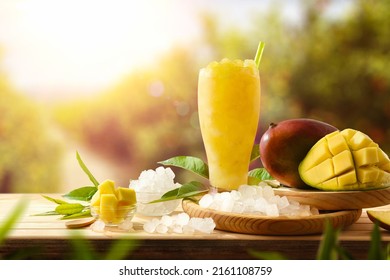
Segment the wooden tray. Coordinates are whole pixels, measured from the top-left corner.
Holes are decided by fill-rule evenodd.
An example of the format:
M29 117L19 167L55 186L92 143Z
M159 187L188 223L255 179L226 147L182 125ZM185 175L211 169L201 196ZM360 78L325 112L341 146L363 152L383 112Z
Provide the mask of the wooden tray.
M197 217L201 218L212 217L216 225L216 229L240 233L266 235L284 235L288 236L297 235L302 235L319 234L323 232L327 219L336 228L343 228L356 222L362 213L361 209L337 211L305 217L286 217L288 216L273 217L254 215L249 215L230 213L203 208L191 200L183 200L182 205L184 211L191 217Z
M382 206L390 204L390 187L384 189L361 191L333 191L335 192L327 191L313 190L299 189L282 187L274 189L275 195L286 196L303 204L308 204L320 210L340 210L361 209Z

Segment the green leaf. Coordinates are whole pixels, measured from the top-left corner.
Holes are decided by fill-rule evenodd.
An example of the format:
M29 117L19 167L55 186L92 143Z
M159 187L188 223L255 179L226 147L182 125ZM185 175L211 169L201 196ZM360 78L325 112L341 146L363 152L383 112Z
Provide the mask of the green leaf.
M257 159L261 157L260 156L259 144L254 144L253 148L252 148L250 160L252 162Z
M88 210L84 210L80 212L73 214L66 215L61 218L61 220L73 219L78 218L91 217L91 213L90 209L86 209Z
M150 203L155 203L167 201L172 200L187 198L199 195L200 194L205 193L209 191L209 189L199 182L193 181L188 183L184 184L180 187L170 191L162 195L160 199L149 202Z
M78 203L69 203L67 204L62 204L58 205L55 209L55 211L61 215L69 215L81 212L86 207Z
M97 191L97 187L93 186L84 186L86 187L82 187L75 189L64 195L62 195L66 198L76 200L86 201L90 201L92 197L96 192Z
M79 164L82 169L87 175L92 183L93 183L95 187L98 187L99 183L92 174L89 170L85 164L82 160L78 152L76 152L76 157Z
M55 211L48 211L46 212L45 212L37 214L31 215L34 216L46 216L61 215Z
M265 168L256 168L250 171L249 170L248 176L254 178L255 178L261 181L268 180L274 180L274 179L268 172Z
M63 200L57 199L44 195L42 195L43 197L50 201L60 205L63 204L67 204L69 203Z
M196 181L194 181L184 184L179 188L177 197L182 198L191 197L189 196L194 196L194 193L201 193L209 191L210 190L201 183Z
M209 178L209 171L208 166L205 162L198 158L190 156L177 156L157 163L167 166L173 166L182 168L190 171L207 179Z

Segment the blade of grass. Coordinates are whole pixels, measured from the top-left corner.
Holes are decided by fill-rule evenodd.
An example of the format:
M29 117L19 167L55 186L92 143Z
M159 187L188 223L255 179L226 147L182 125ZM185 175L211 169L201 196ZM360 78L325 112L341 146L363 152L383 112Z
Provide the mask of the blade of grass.
M338 237L339 231L333 228L332 224L327 220L326 219L325 231L324 233L317 252L317 257L316 255L317 260L336 260L338 255L337 252L338 241Z
M374 223L374 227L372 232L371 234L370 249L369 247L368 258L370 260L381 260L385 259L384 253L381 246L381 234L380 232L378 223Z
M138 247L139 243L137 240L131 239L119 239L112 244L108 252L105 257L106 260L121 260L125 259Z
M71 237L70 236L69 241L74 251L73 250L73 255L72 259L79 260L93 260L97 259L97 256L91 245L89 244L88 240L78 233L77 233L72 232Z
M79 164L82 169L87 175L92 183L93 183L95 187L98 187L99 183L92 174L89 170L85 164L82 160L78 152L76 152L76 157Z
M287 257L279 252L276 252L258 251L251 249L249 249L248 252L250 255L257 259L266 260L287 260Z
M8 217L3 223L0 228L0 244L4 241L13 227L21 217L23 213L27 207L27 200L23 199L21 199L17 204L12 211L12 212Z

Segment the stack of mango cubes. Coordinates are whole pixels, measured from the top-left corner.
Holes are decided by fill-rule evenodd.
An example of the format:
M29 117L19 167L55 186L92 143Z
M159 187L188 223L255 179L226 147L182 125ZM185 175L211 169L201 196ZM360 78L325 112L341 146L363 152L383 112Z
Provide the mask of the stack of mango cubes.
M115 187L115 183L110 180L106 180L98 186L98 189L94 195L91 200L91 210L92 214L97 216L106 224L119 224L123 222L131 213L134 214L137 200L136 199L136 194L134 189L121 187Z

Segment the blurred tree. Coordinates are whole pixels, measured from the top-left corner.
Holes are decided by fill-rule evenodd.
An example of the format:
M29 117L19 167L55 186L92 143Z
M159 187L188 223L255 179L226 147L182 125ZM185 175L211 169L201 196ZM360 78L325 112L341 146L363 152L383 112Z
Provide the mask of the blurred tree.
M80 140L109 159L123 171L123 178L116 178L120 184L128 184L129 178L136 179L142 170L158 167L157 162L177 155L196 154L203 149L198 125L196 93L197 87L197 67L193 57L188 50L176 49L169 53L148 70L140 70L130 75L120 83L93 101L77 102L58 107L56 111L57 119L72 135Z
M323 17L323 10L326 6L312 4L307 6L303 25L298 39L301 56L292 72L289 89L289 100L298 107L302 116L326 120L341 129L349 127L363 131L373 138L385 151L390 152L390 110L390 1L368 1L358 0L354 9L346 19L331 21Z
M60 146L52 137L42 114L39 106L26 98L16 93L8 84L4 76L0 75L0 192L55 192L58 188L60 176L59 172Z

